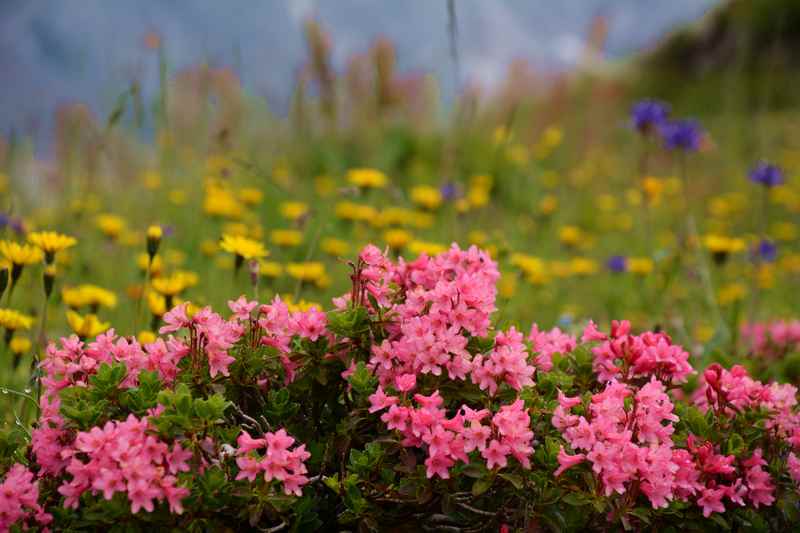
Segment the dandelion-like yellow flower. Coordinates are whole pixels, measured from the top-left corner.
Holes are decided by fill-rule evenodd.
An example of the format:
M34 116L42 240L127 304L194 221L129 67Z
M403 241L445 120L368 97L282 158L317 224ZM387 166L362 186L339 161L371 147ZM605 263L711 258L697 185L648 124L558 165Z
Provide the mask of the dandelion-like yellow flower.
M24 314L12 309L0 309L0 326L8 331L24 330L28 330L32 327L34 320L31 316Z
M73 237L51 231L45 231L43 232L33 232L28 235L28 240L43 251L45 255L45 259L47 263L52 263L56 253L62 251L75 245L78 241Z
M293 201L291 202L285 202L280 205L279 210L281 215L288 220L295 221L305 216L309 211L309 207L306 203Z
M431 186L423 185L412 187L410 195L411 201L415 204L430 210L434 210L441 206L443 201L443 197L439 189Z
M569 226L563 226L559 231L559 241L566 246L578 246L584 238L584 234L579 227L567 225Z
M627 264L627 270L632 273L643 276L650 274L654 268L653 260L647 257L629 257L626 262Z
M198 280L197 275L191 272L181 271L176 271L171 275L157 278L152 281L152 286L155 291L168 298L171 298L179 294L188 288L197 284Z
M239 189L238 194L239 198L242 203L249 206L253 206L257 205L261 203L263 199L263 193L260 189L249 187Z
M41 249L35 246L4 240L0 242L0 254L15 267L22 267L40 262L44 255Z
M68 324L75 334L77 334L81 339L93 338L109 329L111 324L107 322L101 322L95 314L89 314L82 316L72 310L68 310L66 314Z
M424 253L430 256L434 256L447 251L447 247L442 244L418 240L412 240L408 245L408 249L412 254L417 255Z
M348 171L346 177L347 181L352 184L362 188L382 188L386 186L388 182L388 178L384 173L379 170L370 168L356 168Z
M391 229L384 232L383 237L385 242L394 250L400 250L407 246L409 242L414 238L408 231L401 229Z
M348 242L341 239L333 238L324 238L320 244L320 249L327 254L336 257L346 256L350 250L350 245Z
M270 239L273 244L284 247L295 247L301 245L303 238L303 233L297 230L285 229L276 229L271 232Z
M96 217L95 220L96 225L101 232L108 238L115 239L119 237L126 228L126 223L124 219L119 216L112 214L101 214Z
M265 261L261 260L259 263L259 271L262 276L269 278L275 278L279 277L283 274L284 270L283 266L279 263L271 261Z
M225 251L247 260L265 257L269 254L263 244L257 241L244 237L224 234L220 243L220 247Z
M289 276L298 280L307 282L312 281L316 281L325 275L325 267L321 262L311 261L310 262L290 263L286 266L286 271Z
M114 308L117 304L117 295L111 291L95 285L89 284L83 284L75 287L66 287L62 289L62 299L67 306L73 309L78 309L84 306L88 306L95 312L99 307Z
M17 355L22 355L31 350L32 344L28 337L16 336L11 339L10 345L9 345L12 352Z

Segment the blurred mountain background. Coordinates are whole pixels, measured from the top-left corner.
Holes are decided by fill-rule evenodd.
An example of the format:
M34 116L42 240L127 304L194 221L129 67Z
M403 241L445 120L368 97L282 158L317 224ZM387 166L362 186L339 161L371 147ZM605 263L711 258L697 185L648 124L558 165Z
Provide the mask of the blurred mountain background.
M564 70L579 64L593 20L600 15L605 23L604 57L626 58L661 41L670 30L699 18L719 4L721 0L510 0L506 1L456 0L458 75L454 72L450 49L446 0L404 0L400 2L365 0L242 0L237 2L154 0L130 2L39 0L1 0L0 7L0 133L11 131L43 141L50 129L53 113L62 103L84 102L101 117L109 112L119 94L136 79L147 102L157 90L159 76L158 53L146 47L147 36L158 36L171 72L199 63L231 67L251 94L265 99L274 112L286 112L299 69L307 56L303 25L310 16L319 20L332 39L334 67L341 69L350 55L366 49L380 35L395 43L399 69L434 73L446 98L467 83L488 87L504 78L511 60L524 59L540 70ZM654 56L654 61L669 62L670 57Z

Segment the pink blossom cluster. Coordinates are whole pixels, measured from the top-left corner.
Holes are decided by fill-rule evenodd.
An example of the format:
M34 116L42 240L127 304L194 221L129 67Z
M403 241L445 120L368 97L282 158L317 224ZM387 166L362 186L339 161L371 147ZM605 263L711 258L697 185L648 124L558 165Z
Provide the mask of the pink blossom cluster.
M600 344L592 349L594 358L593 367L600 381L607 381L616 378L626 381L636 378L647 378L653 375L662 380L677 383L685 382L687 377L694 372L689 362L689 355L681 346L673 344L670 337L666 333L645 332L639 335L632 335L630 331L630 322L613 320L610 335L602 334L591 321L585 330L582 338L583 342L600 341Z
M654 508L665 507L685 484L689 473L685 472L680 450L674 450L671 436L674 431L673 423L678 420L663 383L653 378L637 391L613 378L603 391L592 396L587 416L572 413L573 409L583 403L580 397L568 397L559 392L557 408L553 412L552 424L560 430L572 449L580 453L570 455L562 448L558 457L560 466L555 476L584 461L590 462L594 473L599 477L606 497L615 492L622 494L636 486L647 496ZM632 407L626 410L625 399L632 398Z
M714 446L709 442L698 443L694 436L690 435L687 441L688 451L682 449L686 457L690 457L694 467L690 480L692 494L698 495L696 502L702 509L705 518L714 512L726 512L724 499L743 507L750 502L756 509L761 505L771 506L775 499L774 495L775 487L768 472L763 468L766 464L760 448L755 450L749 458L739 461L732 455L722 455L717 453Z
M0 486L0 532L6 533L15 525L20 526L25 530L35 526L34 522L40 526L45 526L52 522L52 516L46 512L38 502L39 494L38 481L34 481L34 474L24 466L17 463L12 466Z
M415 407L395 396L385 394L383 388L379 386L376 392L370 396L370 413L389 409L380 416L388 429L398 431L403 437L403 446L427 449L426 470L428 479L436 475L444 479L450 478L450 469L459 461L470 463L469 453L476 452L485 460L488 469L499 469L508 467L508 457L513 456L523 468L530 468L530 457L533 452L532 442L533 434L530 428L530 417L521 399L501 407L494 415L487 409L474 410L463 404L452 418L448 418L443 406L444 400L438 390L427 396L415 394L413 398L419 407Z
M792 385L775 383L765 384L752 378L742 365L734 365L729 371L718 364L712 364L702 374L699 386L692 397L695 405L704 412L711 408L719 415L730 417L744 410L756 410L763 409L769 413L769 418L766 422L766 427L775 431L778 437L788 439L793 446L800 446L800 415L796 414L797 398L797 388Z
M169 383L173 381L178 372L178 363L188 352L188 348L175 338L159 339L153 343L142 346L134 339L118 336L112 329L98 336L94 341L87 344L74 335L60 340L60 347L53 342L48 345L45 356L41 364L43 372L42 383L44 389L50 396L69 386L86 386L90 376L95 374L102 364L124 363L127 369L126 377L121 384L122 389L138 386L138 374L144 370L158 372L161 379Z
M181 500L189 494L189 490L178 485L176 474L190 471L189 461L193 454L176 443L171 448L155 436L147 420L130 415L125 421L108 421L103 428L95 427L88 431L77 433L73 446L61 452L69 462L65 470L72 477L71 481L65 482L57 489L65 498L65 507L78 508L81 495L88 491L94 494L102 494L105 499L110 500L116 492L126 493L131 505L131 512L135 514L141 509L152 513L155 501L167 501L171 512L179 514L183 512Z
M779 358L786 354L800 349L800 320L778 320L767 323L746 323L741 326L742 338L752 353L758 356L770 358Z
M237 439L238 446L236 463L240 470L236 478L237 480L244 479L255 481L258 476L263 474L264 480L269 483L274 480L281 481L285 494L302 496L302 487L309 482L305 461L310 458L310 453L306 451L304 444L289 450L295 443L295 439L287 434L283 428L275 432L266 432L262 438L252 438L248 433L243 431Z
M224 319L208 307L201 309L190 318L187 313L188 302L175 307L164 315L163 319L165 324L159 329L159 334L173 333L185 328L190 329L189 354L203 353L207 359L209 368L209 374L213 378L220 374L224 376L229 376L229 366L236 360L228 352L244 333L246 327L238 320L234 319L229 321Z
M522 335L512 327L506 332L498 332L490 352L472 357L467 348L470 336L486 336L489 332L489 316L495 309L495 282L499 276L496 265L489 257L474 246L464 252L455 245L450 250L431 258L423 254L415 262L407 263L401 258L395 265L374 247L367 247L360 256L365 265L361 273L365 288L380 305L385 305L393 319L387 326L389 336L381 344L373 345L369 366L384 387L391 385L398 376L409 374L447 375L449 379L464 380L468 379L493 396L502 382L517 390L532 384L535 367L528 363L529 354ZM346 305L346 300L341 300L338 305Z
M540 331L536 323L532 327L527 339L532 343L532 351L537 354L533 364L541 371L548 372L553 368L552 357L555 353L563 354L568 354L575 349L577 342L575 337L562 332L557 326L549 331Z
M74 437L64 427L64 421L59 412L60 404L59 391L70 386L88 387L89 378L97 372L101 365L123 362L128 370L120 386L125 389L138 386L138 378L141 371L155 371L165 383L172 383L179 372L178 364L189 352L189 348L180 341L170 336L165 340L161 338L143 347L135 340L117 336L112 329L87 344L76 336L61 339L59 345L52 343L48 345L41 367L43 371L42 384L43 392L40 402L41 412L37 427L32 430L32 451L44 474L55 475L61 473L68 463L62 453Z

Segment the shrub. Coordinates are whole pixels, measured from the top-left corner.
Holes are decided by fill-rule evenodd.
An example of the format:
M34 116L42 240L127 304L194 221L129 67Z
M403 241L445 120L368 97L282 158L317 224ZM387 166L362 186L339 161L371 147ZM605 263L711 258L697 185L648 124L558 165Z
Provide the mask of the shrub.
M184 303L167 313L157 341L144 345L110 331L87 343L71 336L49 346L42 364L40 415L27 445L0 447L10 468L0 488L0 526L119 531L144 529L301 531L318 529L482 531L683 528L784 530L797 521L800 434L794 386L754 381L740 365L728 370L714 364L697 377L689 354L662 332L633 333L628 321L613 322L607 334L590 322L580 339L559 330L541 331L535 324L527 337L513 327L502 330L492 324L498 270L488 255L474 247L464 251L455 247L434 257L393 262L374 247L367 247L352 266L352 291L334 302L334 310L292 310L278 298L266 305L242 297L229 303L230 317Z

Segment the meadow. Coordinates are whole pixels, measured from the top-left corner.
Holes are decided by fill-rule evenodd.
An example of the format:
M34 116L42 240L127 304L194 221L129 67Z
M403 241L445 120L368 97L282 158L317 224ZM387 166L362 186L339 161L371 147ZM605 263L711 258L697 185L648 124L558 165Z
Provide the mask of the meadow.
M540 475L549 467L571 468L562 444L583 449L577 439L552 432L572 424L559 419L576 404L562 394L626 396L676 407L682 423L664 414L669 432L640 440L663 445L676 423L676 441L700 457L692 439L726 437L713 453L747 457L740 466L756 510L776 498L756 495L763 447L776 483L793 483L786 471L798 458L766 437L776 418L773 403L725 403L720 380L741 380L739 366L763 398L772 380L796 385L800 377L798 305L794 296L800 280L800 149L796 111L730 107L725 113L697 113L697 102L649 99L615 76L575 72L544 79L524 64L515 64L493 93L467 87L454 102L441 103L435 79L396 71L392 44L383 41L351 60L345 73L334 74L322 29L309 25L309 66L301 73L288 117L279 117L241 87L233 71L203 65L172 73L157 42L149 58L161 68L161 89L149 102L134 82L104 118L81 105L65 106L56 117L52 159L43 160L23 137L0 143L3 225L0 325L4 330L0 383L5 414L4 463L30 463L31 428L56 427L66 435L94 431L143 439L146 412L162 437L200 455L177 460L175 474L201 464L204 499L192 493L187 522L168 522L181 508L179 478L161 482L165 495L131 496L131 516L141 516L158 502L152 519L131 520L122 487L80 484L76 469L56 492L45 478L64 469L51 461L34 469L52 519L79 531L125 515L124 527L158 526L207 530L241 519L257 530L330 528L331 520L359 530L385 528L379 512L416 493L420 525L435 527L561 529L616 527L643 529L662 523L776 529L796 516L797 499L790 487L780 494L780 516L774 516L707 503L687 511L692 487L673 488L666 500L652 489L611 489L609 478L553 488ZM385 457L400 440L371 436L342 443L342 433L364 431L365 415L402 402L415 386L435 396L434 390L495 413L490 431L505 435L503 416L535 429L536 442L498 442L491 454L456 471L471 487L425 486L425 480L444 482L456 456L421 469L387 471ZM403 340L387 323L396 315L413 322L432 308L411 306L412 287L388 297L415 267L447 283L478 271L466 284L497 287L474 311L491 315L491 330L458 317L455 335L470 345L473 391L448 388L432 362L396 371L375 362L385 341L401 351ZM251 432L237 441L242 454L280 441L279 425L310 448L291 457L311 464L311 482L296 463L291 477L280 479L286 494L300 496L303 484L325 480L314 499L271 494L277 482L259 488L248 503L213 500L233 479L215 479L205 439L232 442L242 427ZM679 367L638 369L635 359L612 372L576 344L626 339L637 351L664 332L671 347L683 346ZM192 330L192 363L172 370L136 362L142 349L183 328ZM517 366L494 378L478 377L480 353L504 346L556 357ZM480 265L442 274L453 245L481 248ZM532 474L499 474L511 452L524 471L528 446L544 450ZM294 365L272 366L272 348L294 361L313 356L287 396ZM203 431L180 418L182 401L193 401ZM262 312L273 321L289 312L293 322L258 332ZM717 491L727 473L702 474L707 491ZM594 506L590 523L563 509ZM514 331L527 331L549 332L546 342L532 332L524 349ZM89 511L58 511L61 496ZM254 478L240 456L235 479ZM699 388L709 398L704 406L686 401ZM136 347L111 348L111 331ZM436 523L432 500L453 520ZM82 349L61 338L73 334L88 344ZM405 444L435 453L407 433ZM259 375L264 399L246 382ZM204 344L219 335L224 355ZM204 350L210 355L208 371L194 357ZM795 427L787 423L775 434L786 440ZM731 488L730 501L744 506L744 495ZM521 493L533 504L513 512ZM787 400L783 415L794 420L794 403ZM746 423L763 428L764 433L746 434ZM642 338L625 331L624 318ZM325 438L308 435L309 423ZM305 406L303 394L321 401Z

